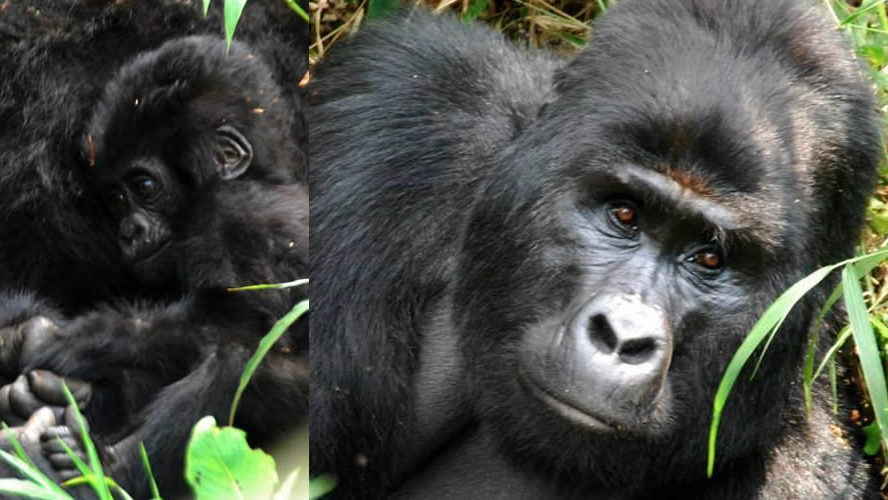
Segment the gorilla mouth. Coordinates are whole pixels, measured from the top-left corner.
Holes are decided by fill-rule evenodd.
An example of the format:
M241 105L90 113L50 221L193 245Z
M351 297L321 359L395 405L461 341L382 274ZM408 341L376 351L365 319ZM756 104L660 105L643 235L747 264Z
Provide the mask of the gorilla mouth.
M132 264L139 264L146 263L150 261L156 257L164 252L172 243L172 239L168 239L158 245L151 251L142 255L135 255L131 260Z
M528 393L564 418L588 429L599 433L604 432L611 433L619 430L618 426L612 424L598 416L590 414L587 410L581 409L568 402L563 400L534 381L522 371L519 371L519 380L521 384Z

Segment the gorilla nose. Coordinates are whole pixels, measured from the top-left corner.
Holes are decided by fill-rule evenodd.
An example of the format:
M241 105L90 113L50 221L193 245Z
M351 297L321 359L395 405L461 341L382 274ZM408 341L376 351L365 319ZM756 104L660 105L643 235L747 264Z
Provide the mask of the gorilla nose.
M591 375L602 394L609 395L611 405L618 407L640 409L647 406L657 395L662 387L671 361L672 351L672 338L663 312L658 308L643 303L640 297L617 294L603 294L589 302L579 316L575 341L579 344L577 350L586 354ZM583 318L588 318L585 324L586 336L582 331Z
M122 249L127 256L134 256L140 253L139 248L146 246L150 228L149 221L144 217L134 215L124 219L121 223L119 229L119 242Z

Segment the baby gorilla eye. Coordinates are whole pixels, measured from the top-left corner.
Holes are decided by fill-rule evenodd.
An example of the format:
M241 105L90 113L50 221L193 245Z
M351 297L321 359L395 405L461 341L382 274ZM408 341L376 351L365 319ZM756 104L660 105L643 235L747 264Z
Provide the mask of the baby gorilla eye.
M127 200L125 194L121 190L115 189L108 192L107 198L109 206L114 210L117 211L124 209L126 205Z
M147 197L153 194L157 191L158 185L157 181L153 177L146 175L140 175L133 180L132 185L133 191L141 197Z

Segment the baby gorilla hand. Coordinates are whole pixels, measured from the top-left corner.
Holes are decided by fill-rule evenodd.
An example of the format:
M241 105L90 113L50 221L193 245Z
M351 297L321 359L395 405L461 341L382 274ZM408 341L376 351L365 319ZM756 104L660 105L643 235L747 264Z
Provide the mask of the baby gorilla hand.
M9 380L13 379L21 373L24 361L32 357L44 346L50 345L59 333L59 328L57 324L45 316L36 316L20 323L0 329L0 374Z
M91 384L75 379L63 379L53 373L43 370L35 370L25 374L19 375L15 381L0 388L0 421L5 421L7 425L16 426L28 420L40 407L49 407L57 421L61 421L68 403L62 387L63 380L67 385L79 407L84 408L89 401L92 393Z
M64 409L62 416L58 420L59 424L43 429L40 438L43 457L47 460L60 481L65 481L81 475L75 463L75 459L68 453L71 452L84 463L88 461L81 438L80 428L73 410L69 407ZM83 419L83 425L87 427L87 422Z

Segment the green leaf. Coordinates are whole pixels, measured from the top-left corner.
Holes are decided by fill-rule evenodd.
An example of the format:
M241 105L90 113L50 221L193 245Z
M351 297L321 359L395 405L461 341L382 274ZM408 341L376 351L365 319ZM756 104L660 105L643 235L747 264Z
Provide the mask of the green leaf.
M367 19L372 19L384 16L386 14L396 9L400 5L400 0L370 0L367 9Z
M880 433L883 439L888 435L888 391L879 351L860 284L860 278L853 267L849 265L843 269L842 280L845 291L844 296L854 340L858 350L858 356Z
M873 456L877 454L881 445L881 435L877 425L875 422L862 427L865 437L865 444L863 450L866 455Z
M297 321L309 308L309 300L305 300L295 305L286 315L275 323L272 328L263 338L260 342L257 350L247 363L244 372L242 373L239 386L235 394L231 407L229 417L229 425L233 425L234 419L238 405L244 391L249 383L250 379L262 360L278 339L286 332L287 328Z
M297 468L290 473L285 479L278 490L273 496L272 500L291 500L295 495L294 491L298 477L299 477L300 470Z
M211 3L211 0L202 0L203 12L203 13L205 17L208 13L209 8Z
M241 430L229 427L223 428L217 427L214 417L208 416L198 421L193 430L186 452L185 478L195 494L196 500L258 500L271 498L275 486L278 481L274 460L262 451L251 449L247 443L245 433Z
M310 480L309 485L309 500L317 499L335 489L337 482L336 477L329 475L323 475L315 479Z
M867 211L867 221L871 229L876 233L881 236L888 234L888 205L874 198L871 198Z
M462 21L469 22L473 21L484 12L490 0L470 0L468 6L466 10L462 15Z
M239 20L247 0L225 0L223 13L227 46L227 50L230 51L231 43Z

